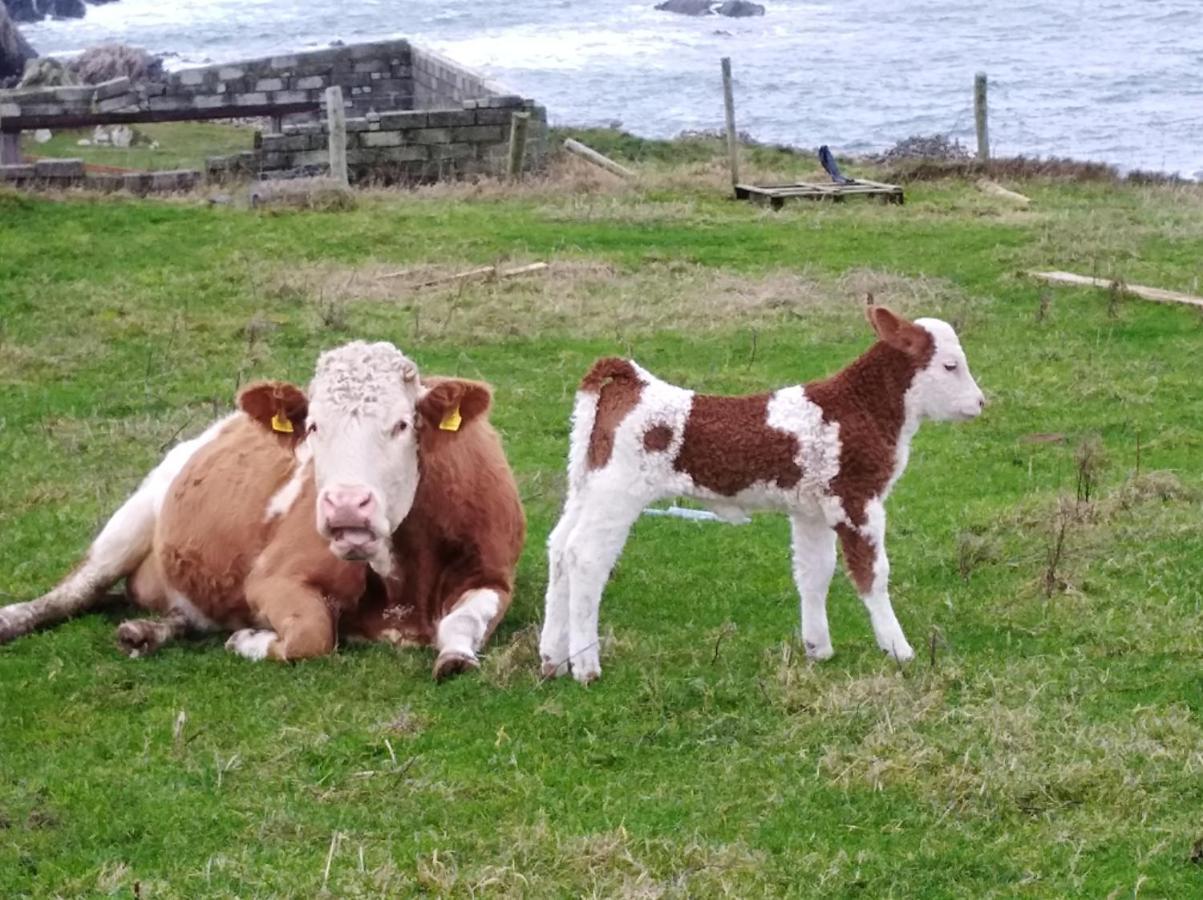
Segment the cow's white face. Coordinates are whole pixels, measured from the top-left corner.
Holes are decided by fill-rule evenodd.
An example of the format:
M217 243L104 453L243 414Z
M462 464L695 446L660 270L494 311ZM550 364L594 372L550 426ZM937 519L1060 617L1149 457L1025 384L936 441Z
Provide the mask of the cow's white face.
M418 484L417 404L422 394L416 365L390 343L354 342L321 355L310 387L306 442L312 450L317 497L316 505L317 527L335 555L348 560L378 559L387 553L390 537L411 510Z
M934 341L934 350L927 365L915 374L907 398L921 418L943 421L969 420L978 416L985 406L985 398L970 372L966 357L954 329L947 322L932 318L918 318L913 324L927 331Z

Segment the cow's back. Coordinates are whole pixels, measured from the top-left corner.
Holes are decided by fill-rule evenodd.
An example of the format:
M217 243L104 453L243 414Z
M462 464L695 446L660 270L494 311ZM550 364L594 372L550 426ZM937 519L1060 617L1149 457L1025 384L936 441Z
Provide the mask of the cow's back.
M171 607L187 603L219 627L234 628L250 623L244 591L245 579L278 523L276 517L268 517L269 502L290 479L298 464L290 446L245 415L236 415L215 439L195 453L169 487L156 527L154 551Z

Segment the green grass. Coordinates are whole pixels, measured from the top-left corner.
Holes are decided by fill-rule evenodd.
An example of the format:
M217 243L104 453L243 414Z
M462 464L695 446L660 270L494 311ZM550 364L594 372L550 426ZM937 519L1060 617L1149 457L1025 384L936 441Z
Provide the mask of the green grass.
M318 350L355 336L393 339L429 371L487 378L531 523L516 599L479 674L434 686L429 652L360 645L298 666L252 664L223 652L219 638L182 642L145 661L121 658L112 637L123 611L92 615L0 648L0 895L329 896L1198 896L1203 869L1188 860L1203 831L1203 598L1198 577L1203 399L1197 377L1202 321L1196 310L1039 286L1018 274L1029 267L1062 268L1197 292L1203 256L1203 195L1193 189L1021 182L1033 209L1011 212L957 182L912 185L906 206L795 206L775 215L723 200L667 167L639 187L442 188L415 195L371 193L353 211L268 214L176 202L56 202L0 193L0 603L37 595L71 567L97 528L178 434L196 433L251 377L307 378ZM572 388L595 355L620 352L675 382L716 391L751 390L816 377L853 358L870 340L861 309L864 290L906 312L954 319L991 407L974 424L925 426L889 505L894 604L920 659L904 670L883 659L847 580L837 578L829 604L837 657L811 666L800 652L785 521L767 515L742 528L647 518L637 524L602 606L604 678L594 686L538 682L535 645L545 579L544 541L559 508ZM397 270L450 272L500 260L553 262L545 277L419 289ZM1076 502L1079 447L1097 439L1103 455L1089 501ZM1065 550L1051 573L1048 556L1062 528Z
M28 156L79 158L87 163L136 170L162 171L180 169L204 170L206 157L231 154L252 149L253 128L201 122L180 122L139 125L133 126L146 142L127 148L118 148L110 146L79 146L78 140L92 138L92 129L74 129L54 132L50 140L43 144L36 143L31 132L23 136L23 153ZM155 140L160 145L153 149L148 145Z

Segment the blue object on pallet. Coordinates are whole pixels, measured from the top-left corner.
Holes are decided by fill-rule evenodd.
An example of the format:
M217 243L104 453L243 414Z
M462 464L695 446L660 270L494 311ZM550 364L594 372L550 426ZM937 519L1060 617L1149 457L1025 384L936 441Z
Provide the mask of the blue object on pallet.
M824 169L836 184L853 184L856 180L846 177L841 173L834 156L827 145L823 145L819 149L818 155L820 163Z

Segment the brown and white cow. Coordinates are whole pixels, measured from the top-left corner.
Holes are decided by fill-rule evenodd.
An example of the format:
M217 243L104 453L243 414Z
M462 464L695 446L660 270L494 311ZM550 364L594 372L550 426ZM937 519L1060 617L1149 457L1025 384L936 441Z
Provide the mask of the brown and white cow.
M390 344L356 342L321 355L307 398L299 388L279 381L252 385L239 394L239 411L215 423L200 436L175 446L107 523L76 570L45 597L0 609L0 642L89 607L123 577L129 598L162 618L127 621L118 628L118 643L131 656L143 655L187 631L235 631L226 646L248 658L293 660L330 653L338 634L437 646L436 678L476 665L476 654L509 606L525 525L516 487L497 435L486 418L492 397L486 384L456 379L419 379L415 365Z
M977 417L985 404L953 328L938 319L905 320L882 306L869 306L867 314L879 340L844 370L826 379L751 396L730 397L699 394L663 382L628 359L600 359L583 380L575 400L569 459L568 493L562 517L549 538L549 577L540 650L545 677L571 673L582 683L599 677L598 612L602 592L634 521L650 502L678 495L701 499L722 517L737 521L747 510L770 509L788 512L792 524L794 576L801 599L802 635L808 656L822 660L834 655L826 615L826 596L835 565L837 536L843 546L845 565L868 611L878 645L899 662L914 656L889 600L884 500L906 465L911 440L922 419L955 420Z

